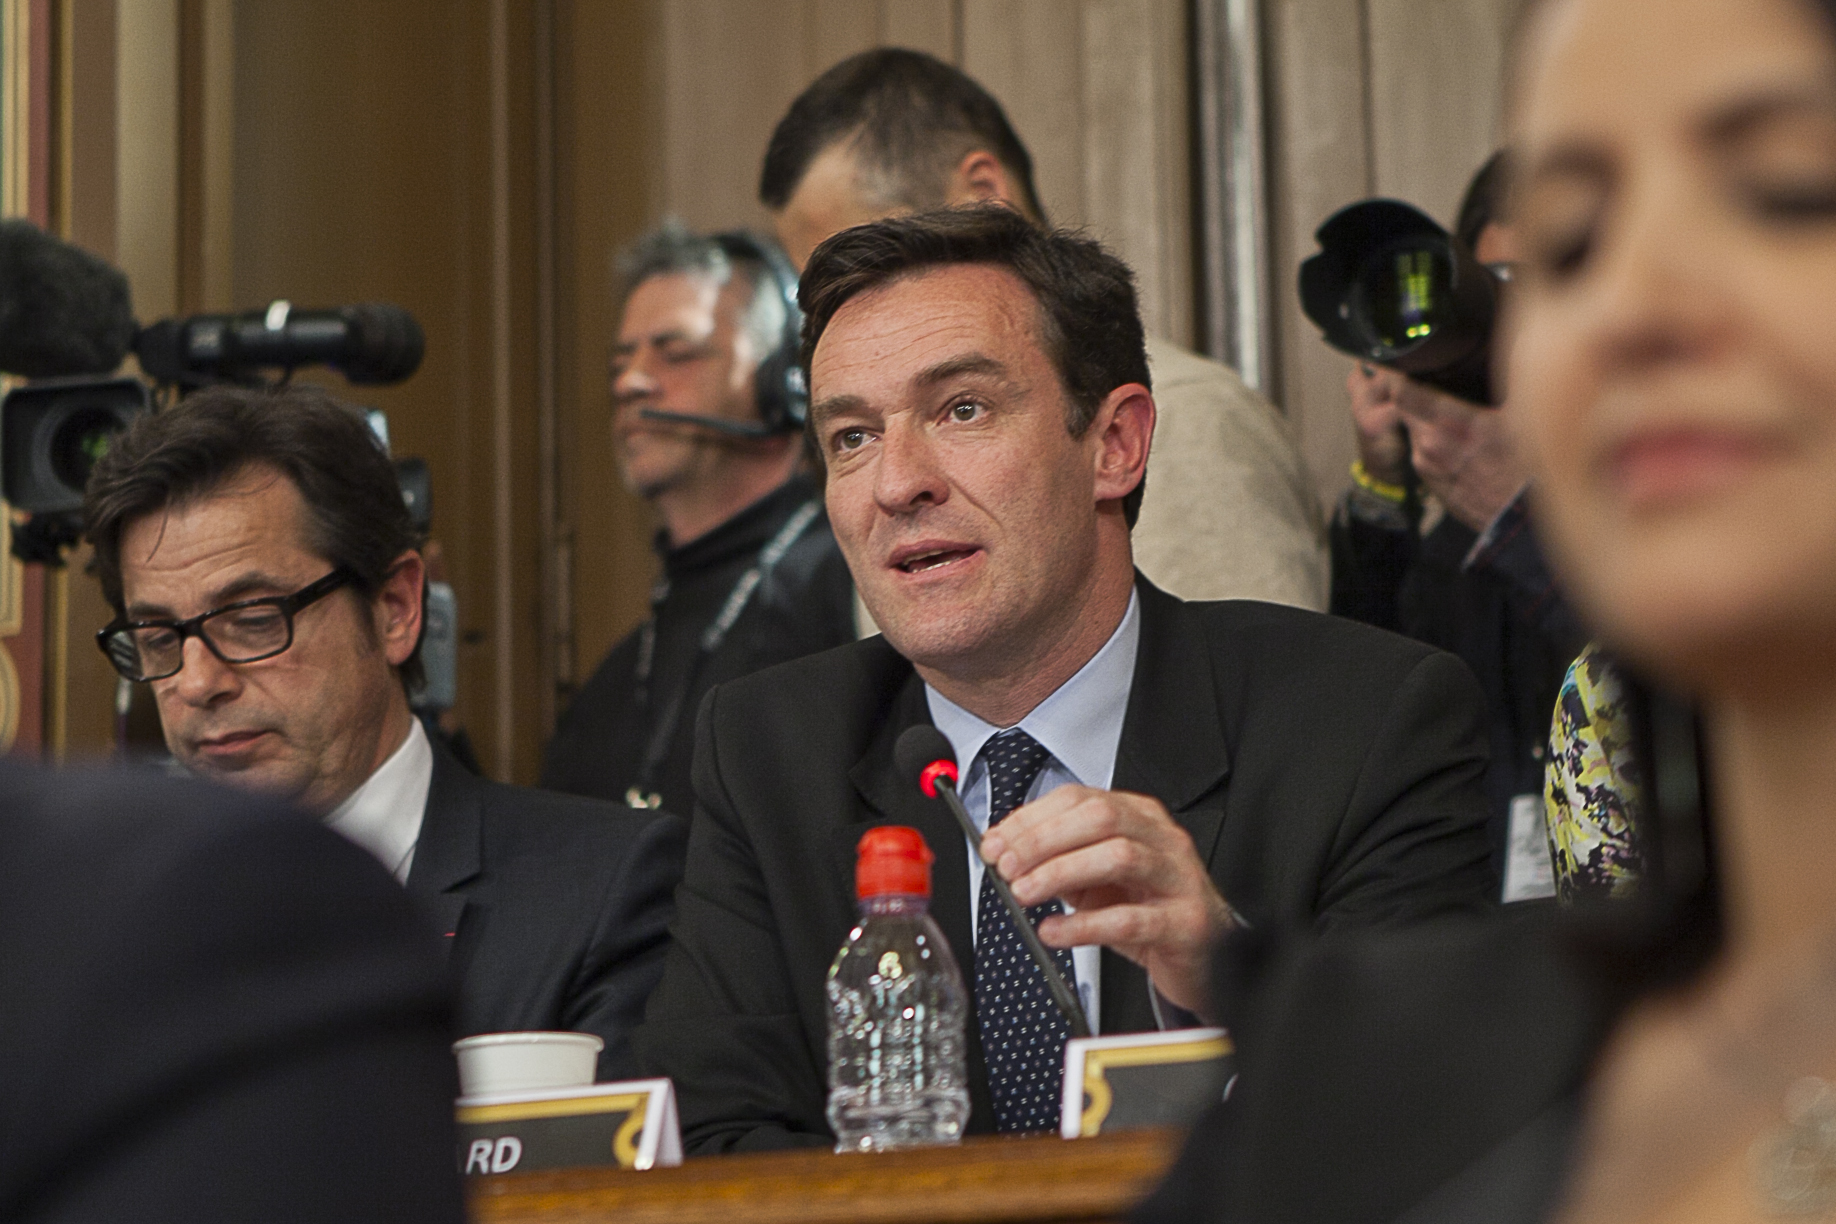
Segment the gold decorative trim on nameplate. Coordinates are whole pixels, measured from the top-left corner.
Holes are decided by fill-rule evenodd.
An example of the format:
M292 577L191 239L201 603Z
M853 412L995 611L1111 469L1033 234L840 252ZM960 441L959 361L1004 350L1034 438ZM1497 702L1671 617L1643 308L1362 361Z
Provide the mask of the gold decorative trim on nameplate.
M24 626L23 601L24 566L12 554L13 525L11 507L0 501L0 637L12 636L21 632Z
M11 751L19 729L21 709L21 686L14 661L4 643L0 643L0 755Z
M625 1093L616 1095L578 1099L548 1099L526 1102L488 1105L460 1106L457 1110L457 1121L461 1124L488 1123L568 1116L576 1116L633 1110L641 1123L648 1097L647 1093Z
M1228 1036L1217 1035L1189 1040L1109 1048L1092 1047L1084 1052L1082 1089L1090 1100L1079 1120L1079 1138L1098 1135L1113 1106L1113 1092L1106 1073L1112 1068L1208 1062L1228 1057L1235 1050Z
M604 1084L608 1091L598 1091L596 1086L498 1097L462 1098L455 1111L459 1134L459 1169L464 1174L494 1174L535 1169L616 1165L622 1168L639 1170L681 1163L681 1147L672 1086L664 1079Z

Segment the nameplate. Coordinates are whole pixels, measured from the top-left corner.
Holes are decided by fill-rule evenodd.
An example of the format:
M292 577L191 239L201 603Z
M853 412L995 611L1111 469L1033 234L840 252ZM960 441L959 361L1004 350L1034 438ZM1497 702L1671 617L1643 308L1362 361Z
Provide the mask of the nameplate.
M1172 1031L1070 1039L1067 1043L1060 1133L1066 1138L1086 1137L1139 1128L1189 1125L1211 1104L1223 1098L1231 1076L1234 1049L1224 1029L1200 1028Z
M607 1166L638 1170L679 1165L683 1157L672 1081L660 1078L522 1093L463 1097L456 1102L460 1172L475 1175L576 1167Z

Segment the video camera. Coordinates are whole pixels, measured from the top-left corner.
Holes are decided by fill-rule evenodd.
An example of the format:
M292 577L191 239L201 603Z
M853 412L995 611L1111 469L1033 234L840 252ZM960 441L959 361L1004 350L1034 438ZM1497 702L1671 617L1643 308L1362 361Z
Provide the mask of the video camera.
M119 270L23 220L0 221L0 369L32 379L0 399L0 490L9 504L34 516L15 536L15 551L25 560L57 564L63 547L77 539L76 517L90 472L114 436L140 415L156 410L154 387L139 379L112 374L131 350L147 378L179 396L212 383L260 384L275 370L283 381L298 367L320 363L340 370L353 385L375 385L401 382L419 369L425 341L416 319L398 306L376 303L321 310L296 310L284 299L256 312L163 319L143 328L134 319L128 282Z
M280 370L283 380L301 365L324 364L340 370L355 385L378 385L403 381L417 370L425 348L422 332L413 317L398 307L377 303L299 312L282 300L262 311L161 320L135 333L133 348L142 369L151 379L184 393L215 382L260 383L266 370ZM0 400L0 477L7 502L37 515L68 513L79 509L90 470L106 448L108 439L155 406L151 387L137 378L65 376L28 382Z
M1299 279L1302 309L1332 347L1359 359L1381 365L1476 404L1494 407L1498 402L1491 375L1492 342L1505 274L1480 263L1468 247L1420 210L1394 199L1371 199L1351 205L1331 215L1315 233L1322 250L1301 264Z
M31 379L0 398L0 491L11 506L32 516L13 533L13 551L23 561L57 565L80 536L79 514L90 473L117 434L158 407L153 384L113 374L131 350L147 378L177 397L214 383L262 384L274 370L283 382L298 367L320 363L338 370L354 385L393 384L414 375L424 355L424 334L413 316L396 305L373 303L319 310L298 310L282 299L257 312L164 319L142 328L134 318L128 281L118 269L22 220L0 220L0 370ZM425 682L410 698L417 712L450 709L457 697L457 607L450 584L428 584L422 651ZM417 530L424 538L431 526L432 490L428 465L415 457L394 462L402 496ZM387 450L389 433L382 413L368 412L370 427Z

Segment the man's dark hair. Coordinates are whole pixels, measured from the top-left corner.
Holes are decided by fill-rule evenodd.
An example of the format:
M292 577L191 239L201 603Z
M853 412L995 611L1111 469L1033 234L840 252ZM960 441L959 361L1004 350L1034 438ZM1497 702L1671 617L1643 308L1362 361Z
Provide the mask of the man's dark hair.
M1491 224L1505 221L1511 163L1508 149L1499 149L1492 154L1471 180L1461 202L1455 226L1455 235L1470 251L1475 250L1481 233Z
M798 292L804 316L800 357L807 377L815 348L837 309L858 294L941 266L975 264L1005 268L1027 285L1038 303L1038 340L1057 371L1069 402L1066 425L1073 438L1084 435L1101 403L1114 388L1131 383L1152 386L1132 273L1128 266L1094 240L1074 231L1042 229L1003 204L981 204L886 219L839 232L814 249ZM1145 488L1145 477L1122 501L1126 520L1133 527Z
M300 384L272 390L222 386L200 390L166 412L142 417L115 439L95 467L86 490L84 517L104 595L118 614L125 610L120 553L122 535L132 522L168 509L209 498L252 467L267 466L291 480L307 507L307 546L332 565L355 574L354 588L366 598L375 596L398 556L421 545L388 455L360 413L312 385ZM423 677L418 641L414 652L397 671L411 692Z
M815 158L838 141L849 140L861 170L871 177L865 186L888 203L921 210L942 206L950 173L966 154L981 148L993 154L1012 178L1019 207L1043 224L1047 221L1033 182L1032 160L995 98L963 72L925 53L900 48L879 48L850 57L827 70L799 95L771 134L762 170L758 197L769 210L778 211L789 202Z

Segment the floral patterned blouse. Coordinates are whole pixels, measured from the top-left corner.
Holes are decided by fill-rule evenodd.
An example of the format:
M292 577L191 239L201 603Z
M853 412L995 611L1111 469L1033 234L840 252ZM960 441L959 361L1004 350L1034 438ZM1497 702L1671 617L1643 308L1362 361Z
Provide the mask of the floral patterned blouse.
M1596 645L1590 645L1568 670L1555 708L1545 780L1545 816L1558 898L1565 905L1585 896L1629 896L1635 888L1644 864L1637 831L1644 775L1634 753L1624 688L1620 676Z

